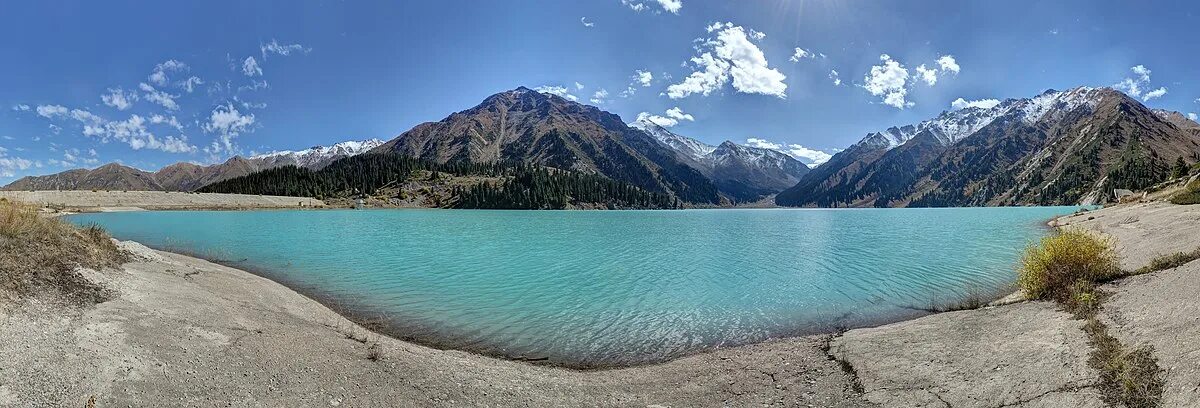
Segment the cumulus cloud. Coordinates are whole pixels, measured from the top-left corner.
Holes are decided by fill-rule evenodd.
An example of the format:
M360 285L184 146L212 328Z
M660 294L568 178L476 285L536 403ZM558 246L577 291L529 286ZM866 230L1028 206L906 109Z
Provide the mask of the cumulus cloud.
M590 100L591 103L598 105L606 103L609 96L609 92L605 89L601 88L595 92Z
M984 99L968 101L961 97L951 102L951 106L953 110L960 110L966 108L974 108L989 109L998 105L1000 101L996 99Z
M887 54L881 54L880 59L880 64L871 67L870 71L864 76L864 82L861 86L872 95L881 98L882 103L900 109L910 107L915 104L907 99L907 92L915 83L922 82L929 86L936 85L940 76L944 76L948 73L956 75L962 70L952 55L943 55L936 60L938 67L928 67L924 64L919 65L916 69L915 81L910 81L910 73L904 65Z
M288 56L297 52L305 54L311 53L311 48L307 48L300 44L280 44L277 40L273 39L268 43L264 44L260 44L260 49L261 55L264 60L270 55L273 54L281 56Z
M246 76L251 77L256 76L260 76L264 73L257 61L253 56L248 56L242 63L242 73Z
M754 138L749 138L745 141L748 146L778 151L787 154L800 161L814 166L823 164L829 160L833 155L819 150L808 148L799 144L787 144L777 143L762 139Z
M685 113L678 107L674 107L665 111L664 115L654 115L647 112L640 112L635 119L635 124L640 123L652 123L665 128L676 126L682 121L694 121L694 117L690 114Z
M205 152L215 156L221 153L231 154L237 151L234 139L241 134L252 131L255 123L255 116L251 114L243 114L230 103L225 105L218 105L211 113L209 119L202 127L205 132L216 135L216 138L209 147L205 148Z
M35 166L35 162L30 160L18 157L12 157L7 155L7 149L0 147L0 177L10 178L15 176L17 171L23 171Z
M28 111L32 108L28 105L24 104L15 104L17 105L13 105L11 109L14 111Z
M1150 86L1152 71L1143 65L1136 65L1130 69L1134 76L1125 78L1113 87L1124 92L1135 98L1142 98L1143 101L1147 101L1164 96L1167 92L1167 87L1161 87L1148 91L1145 90Z
M682 0L621 0L621 3L637 13L651 8L646 4L657 4L661 10L656 10L655 13L660 13L664 11L674 14L678 14L682 7Z
M43 117L52 119L59 116L63 116L68 115L69 109L63 106L59 105L40 105L36 107L36 111L38 115Z
M789 61L794 62L798 62L802 59L812 59L818 56L812 52L803 49L799 47L795 47L793 55L789 59Z
M893 60L888 54L880 55L881 64L872 67L865 77L863 86L871 95L881 97L884 104L901 109L912 106L912 102L906 101L909 75L908 70L897 61Z
M1187 117L1191 120L1193 121L1197 121L1198 119L1198 117L1197 113L1187 113Z
M135 92L129 91L130 92L125 91L121 88L109 88L108 93L101 96L103 103L107 106L113 107L121 111L129 109L132 105L133 102L138 100L138 96Z
M834 70L831 70L828 76L828 77L832 82L835 86L840 86L842 83L838 71Z
M545 85L534 88L535 91L545 94L549 94L554 95L573 101L577 101L579 97L573 96L570 92L566 87L558 86L551 86Z
M653 79L653 74L648 71L636 70L634 77L635 81L643 87L647 87L651 86Z
M155 88L149 84L140 82L139 87L143 92L142 97L148 101L158 104L169 110L178 110L179 106L175 100L179 95L173 95Z
M204 84L203 80L196 76L192 76L179 83L179 87L185 90L189 93L192 93L197 86Z
M189 68L186 64L177 60L172 59L156 65L156 66L148 78L149 81L154 84L160 86L166 86L169 80L168 73L177 72L182 72L188 70Z
M587 21L587 17L581 17L580 20L581 24L585 27L589 27L589 28L594 26L594 23L592 22Z
M666 94L674 100L694 94L709 95L731 81L734 89L740 93L771 95L781 98L786 97L786 76L775 69L771 68L763 52L754 42L765 38L765 34L726 22L712 24L706 28L707 32L716 34L714 38L702 40L698 48L703 53L690 59L695 69L682 82L668 86Z

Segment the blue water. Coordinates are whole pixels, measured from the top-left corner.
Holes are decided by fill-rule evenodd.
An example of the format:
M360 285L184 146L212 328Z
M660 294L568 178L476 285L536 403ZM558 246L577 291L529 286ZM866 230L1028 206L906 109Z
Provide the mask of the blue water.
M190 253L261 273L327 302L386 317L391 334L432 345L575 366L601 366L658 361L717 346L742 344L779 336L812 333L914 316L932 301L949 301L971 292L990 292L1012 284L1021 248L1046 233L1045 220L1074 211L1074 207L1023 208L616 211L493 211L453 210L287 211L220 212L192 211L85 214L69 217L75 223L99 223L119 238L139 241L153 247Z

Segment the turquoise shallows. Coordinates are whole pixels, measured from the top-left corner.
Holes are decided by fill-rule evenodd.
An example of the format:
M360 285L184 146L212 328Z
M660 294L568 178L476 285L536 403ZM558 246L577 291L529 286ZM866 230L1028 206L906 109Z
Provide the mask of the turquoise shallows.
M1012 283L1022 247L1048 232L1047 219L1074 211L1076 207L1027 207L1023 208L698 210L668 211L480 211L474 210L196 211L83 214L69 217L74 223L99 223L118 237L162 249L184 252L252 270L322 299L388 317L393 334L428 344L580 367L631 364L658 361L717 346L742 344L777 336L811 333L914 316L934 301L951 301L971 291L990 293Z

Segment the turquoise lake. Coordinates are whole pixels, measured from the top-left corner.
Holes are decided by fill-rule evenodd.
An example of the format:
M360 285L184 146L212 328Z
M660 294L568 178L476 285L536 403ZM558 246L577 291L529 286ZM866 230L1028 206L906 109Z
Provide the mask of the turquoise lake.
M774 337L814 333L917 316L934 301L950 301L972 292L990 293L1012 284L1022 248L1047 233L1046 220L1073 212L1077 207L1029 207L1023 208L879 209L795 209L632 211L332 210L328 211L183 211L80 214L68 218L77 224L99 223L119 239L134 240L152 247L191 254L264 275L328 303L344 306L364 316L385 316L390 334L430 345L578 367L612 366L660 361L707 349L755 342Z

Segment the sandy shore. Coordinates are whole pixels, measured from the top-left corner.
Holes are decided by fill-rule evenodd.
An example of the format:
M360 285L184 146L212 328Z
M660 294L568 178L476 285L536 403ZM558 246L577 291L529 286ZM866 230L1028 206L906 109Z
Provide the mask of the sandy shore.
M66 309L33 301L0 317L0 405L81 405L93 395L98 405L236 406L777 406L1082 407L1103 406L1095 389L1097 374L1087 366L1088 347L1080 322L1048 302L1031 302L942 314L837 335L791 338L710 352L655 365L596 371L578 371L496 359L455 351L437 350L373 334L325 307L274 282L246 272L128 242L121 244L142 258L118 270L87 273L118 292L116 299L83 309ZM1114 294L1102 313L1117 337L1129 345L1153 344L1167 380L1163 406L1200 406L1200 303L1200 260L1175 269L1118 281L1105 288ZM1200 246L1200 206L1140 204L1106 209L1060 219L1059 223L1104 231L1118 239L1118 251L1127 267L1140 266L1156 255Z
M312 198L298 197L205 193L165 192L161 191L0 191L0 198L37 205L41 207L72 211L115 211L181 209L244 209L267 208L317 208L326 206L324 202Z

